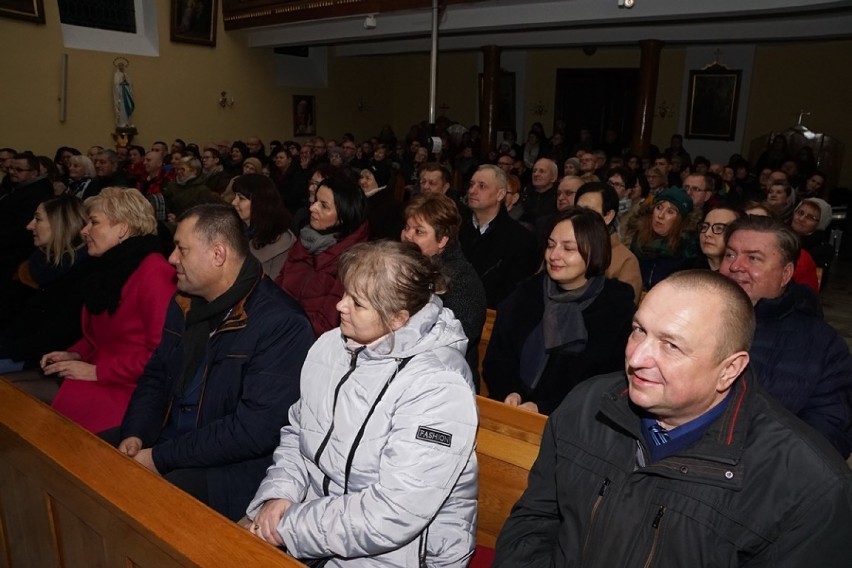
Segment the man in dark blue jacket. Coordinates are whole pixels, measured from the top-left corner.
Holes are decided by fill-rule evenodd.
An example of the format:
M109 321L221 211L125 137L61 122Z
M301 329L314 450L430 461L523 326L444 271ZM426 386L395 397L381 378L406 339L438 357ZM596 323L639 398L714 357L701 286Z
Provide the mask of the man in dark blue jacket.
M279 442L279 430L287 423L288 409L299 397L300 369L314 338L308 319L298 305L263 275L260 264L250 253L243 226L232 206L210 204L193 207L181 216L175 235L175 249L169 260L176 267L179 291L170 304L160 345L145 368L122 423L118 449L233 520L240 519L272 460L272 453Z
M726 236L727 248L719 272L737 282L749 296L754 305L757 323L754 342L750 351L753 371L757 380L785 407L825 436L846 459L852 450L852 359L847 343L823 320L818 298L806 287L791 281L799 251L799 240L791 229L767 217L751 217L734 222L728 227Z

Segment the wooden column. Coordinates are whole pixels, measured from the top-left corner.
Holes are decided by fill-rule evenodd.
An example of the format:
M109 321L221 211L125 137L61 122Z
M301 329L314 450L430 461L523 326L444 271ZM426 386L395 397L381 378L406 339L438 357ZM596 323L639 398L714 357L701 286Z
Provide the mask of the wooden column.
M481 156L486 158L491 147L496 147L496 134L498 99L498 89L500 73L500 54L502 49L498 46L491 45L482 47L484 56L483 63L483 74L482 95L480 107L480 119L479 124L481 131Z
M638 103L636 107L631 148L632 152L642 157L647 156L652 135L653 121L655 113L655 102L659 71L660 55L664 42L659 40L641 40L640 44L641 52Z

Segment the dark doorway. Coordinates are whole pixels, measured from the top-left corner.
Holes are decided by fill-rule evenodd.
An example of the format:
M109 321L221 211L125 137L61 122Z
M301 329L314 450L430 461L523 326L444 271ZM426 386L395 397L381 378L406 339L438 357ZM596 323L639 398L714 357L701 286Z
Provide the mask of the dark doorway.
M569 148L578 143L580 128L588 129L597 148L603 148L611 154L611 150L604 143L604 136L607 129L613 129L618 136L618 148L628 148L633 134L633 123L638 92L639 70L634 68L585 68L583 69L557 69L555 112L556 119L562 119L566 125L566 136Z

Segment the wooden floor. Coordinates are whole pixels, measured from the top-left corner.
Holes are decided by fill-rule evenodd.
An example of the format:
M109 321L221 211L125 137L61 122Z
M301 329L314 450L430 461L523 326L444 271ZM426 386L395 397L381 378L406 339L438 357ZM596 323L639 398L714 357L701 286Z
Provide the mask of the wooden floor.
M846 258L841 258L832 263L827 284L821 294L821 300L826 321L836 329L846 340L852 349L852 259Z

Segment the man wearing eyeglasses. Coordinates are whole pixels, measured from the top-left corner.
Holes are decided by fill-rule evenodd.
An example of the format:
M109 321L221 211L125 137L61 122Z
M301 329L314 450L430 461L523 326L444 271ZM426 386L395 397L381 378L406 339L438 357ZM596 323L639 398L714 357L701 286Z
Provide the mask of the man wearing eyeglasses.
M692 174L687 176L683 183L683 188L691 198L693 202L693 210L688 220L687 227L694 230L706 215L717 203L715 197L716 188L715 179L711 176L703 174Z
M512 169L514 165L515 160L509 153L503 153L498 157L497 164L507 175L512 174Z
M34 249L33 236L26 228L40 202L53 195L53 187L46 175L40 175L38 159L30 152L15 154L8 167L9 189L0 195L0 262L0 298L10 298L4 290L20 263L27 259Z
M756 318L755 338L749 353L754 374L759 383L790 411L825 436L846 459L852 447L852 360L848 346L835 330L824 321L818 299L810 289L791 280L799 254L799 239L790 228L768 217L750 216L730 223L726 232L727 244L719 272L740 285L750 298L754 306Z

